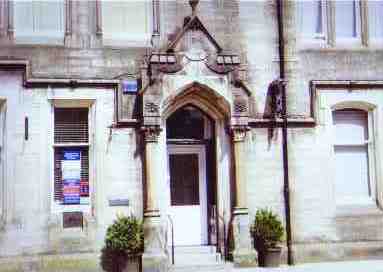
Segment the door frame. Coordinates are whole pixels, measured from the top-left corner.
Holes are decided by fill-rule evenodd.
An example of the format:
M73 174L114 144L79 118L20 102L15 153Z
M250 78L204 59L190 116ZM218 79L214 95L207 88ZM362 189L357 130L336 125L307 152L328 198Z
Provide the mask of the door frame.
M170 181L169 155L174 154L198 154L199 184L199 194L201 214L201 230L202 236L201 245L208 245L208 232L207 203L207 190L206 167L206 149L205 145L199 144L188 145L186 144L167 144L167 175L168 179L167 186L168 193L167 206L170 208L171 204Z

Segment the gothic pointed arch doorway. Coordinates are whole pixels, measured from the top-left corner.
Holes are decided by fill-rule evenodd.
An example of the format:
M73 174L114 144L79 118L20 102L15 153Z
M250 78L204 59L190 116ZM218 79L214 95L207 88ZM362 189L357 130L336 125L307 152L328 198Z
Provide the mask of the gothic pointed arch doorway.
M248 108L246 97L237 89L234 95L225 80L205 80L179 75L170 75L163 78L161 93L156 89L157 85L147 89L143 96L143 119L141 128L145 136L145 200L144 219L146 231L146 242L145 251L148 256L154 252L161 252L166 255L166 246L171 239L171 234L163 231L168 225L163 219L169 215L174 217L180 214L179 220L173 218L175 230L180 229L175 245L216 245L218 251L225 256L229 254L228 247L229 237L235 237L231 241L234 245L233 255L241 257L251 247L249 238L246 181L246 164L241 163L246 156L246 135L248 118L247 113ZM172 205L176 210L182 206L194 206L194 212L184 209L172 215ZM206 141L211 145L210 151L206 147ZM228 235L229 226L233 235ZM189 123L190 128L184 128Z
M190 216L184 219L181 215L178 220L173 218L175 230L180 232L178 245L216 245L219 252L225 253L228 235L228 230L234 198L232 152L232 146L231 135L227 129L230 123L231 109L229 101L218 92L203 84L193 82L173 92L173 95L163 99L160 108L162 135L159 140L159 145L166 148L162 149L163 168L166 172L164 186L168 191L160 193L161 210L167 215L175 210L180 210L178 214L186 214L191 215L187 208L182 211L182 205L172 201L172 188L173 190L173 199L177 199L177 193L186 195L190 198L182 203L196 204L200 208L194 207L194 220ZM185 191L178 191L176 186L171 187L172 181L175 185L176 179L183 179L182 175L195 180L183 185L189 188ZM195 172L187 175L186 171ZM168 243L171 236L168 232Z
M217 240L217 214L215 165L215 141L214 120L207 115L197 107L190 104L186 104L171 114L166 121L166 136L168 160L168 208L167 212L172 219L174 226L174 242L176 246L195 245L215 245Z

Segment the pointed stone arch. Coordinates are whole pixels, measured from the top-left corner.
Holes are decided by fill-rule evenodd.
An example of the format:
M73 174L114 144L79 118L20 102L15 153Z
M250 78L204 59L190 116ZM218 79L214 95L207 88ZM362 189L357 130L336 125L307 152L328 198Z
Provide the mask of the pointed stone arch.
M161 106L161 116L164 121L174 112L187 104L191 104L197 107L214 120L222 120L229 121L231 114L231 108L230 103L227 98L208 86L195 81L175 91L174 93L163 100Z

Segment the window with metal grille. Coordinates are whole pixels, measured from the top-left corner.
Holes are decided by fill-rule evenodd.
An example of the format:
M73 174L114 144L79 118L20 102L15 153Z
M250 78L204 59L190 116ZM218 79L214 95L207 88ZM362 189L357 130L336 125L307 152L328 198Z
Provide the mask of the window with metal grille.
M64 186L62 168L65 152L79 152L81 163L80 180L79 184L80 190L79 194L82 202L76 204L88 204L89 194L89 147L88 108L55 108L54 115L55 122L54 123L54 140L55 144L54 149L54 200L63 204L68 204L64 202Z
M55 118L54 133L55 143L88 143L89 138L88 127L88 108L55 108Z

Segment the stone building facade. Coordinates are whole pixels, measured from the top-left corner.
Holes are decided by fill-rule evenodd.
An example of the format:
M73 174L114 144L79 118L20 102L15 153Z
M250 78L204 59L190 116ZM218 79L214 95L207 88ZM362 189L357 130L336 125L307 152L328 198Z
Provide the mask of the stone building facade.
M229 255L237 263L256 264L256 253L252 248L249 227L257 209L267 207L278 213L286 226L290 220L291 253L294 262L374 258L383 257L383 163L382 159L383 69L383 1L252 1L218 0L192 1L176 0L167 1L153 0L123 2L58 0L47 2L0 1L0 8L0 258L1 267L18 270L91 267L98 267L97 255L103 245L105 231L118 213L133 214L143 219L145 227L144 269L165 270L170 263L168 228L171 217L176 235L176 245L209 245L223 255ZM282 117L276 92L280 87L287 92L287 139L288 177L284 167ZM73 184L65 180L67 165L78 170L79 175ZM69 154L80 157L78 164L67 163ZM291 216L286 221L286 203ZM281 67L286 69L281 80Z

